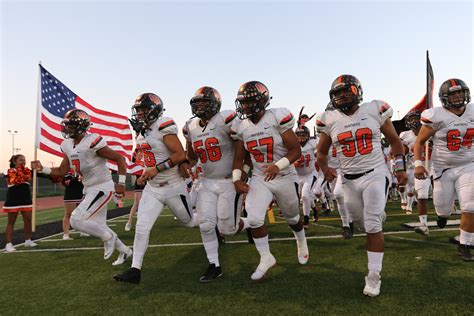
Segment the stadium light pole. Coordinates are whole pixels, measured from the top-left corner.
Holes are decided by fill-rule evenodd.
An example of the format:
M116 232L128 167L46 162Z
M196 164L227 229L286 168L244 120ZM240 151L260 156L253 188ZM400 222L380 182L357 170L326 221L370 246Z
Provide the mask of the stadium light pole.
M8 130L8 132L12 137L12 156L15 155L14 137L18 132L17 130L11 131L13 130Z

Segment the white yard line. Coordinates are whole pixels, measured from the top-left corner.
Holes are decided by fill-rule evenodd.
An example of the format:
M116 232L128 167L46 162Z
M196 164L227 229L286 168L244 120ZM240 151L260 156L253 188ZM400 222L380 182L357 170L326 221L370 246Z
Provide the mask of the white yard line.
M407 238L406 237L394 236L389 236L389 238L400 239L400 240L411 241L424 243L440 245L448 246L452 246L452 244L436 242L431 241L427 240Z
M103 247L77 247L75 248L62 248L40 249L18 250L12 253L19 253L42 252L57 252L78 251L103 250ZM161 244L149 245L148 248L178 247L197 246L202 246L202 242L191 242L189 243L179 243ZM337 235L313 236L307 237L308 240L323 239L342 239L342 235L338 234ZM412 231L393 231L391 232L385 232L384 235L391 235L406 234L415 233ZM283 241L293 241L296 239L293 237L289 237L285 238L275 238L269 239L270 242ZM246 240L237 240L233 241L227 241L226 244L245 244L249 242ZM450 229L446 229L430 231L433 233L440 231L452 231L459 230L456 228L452 228ZM354 237L364 237L367 235L363 233L361 234L354 234ZM424 242L423 240L409 239L415 241ZM429 243L435 243L434 241ZM448 244L442 244L445 245L450 245ZM60 234L56 234L55 236Z

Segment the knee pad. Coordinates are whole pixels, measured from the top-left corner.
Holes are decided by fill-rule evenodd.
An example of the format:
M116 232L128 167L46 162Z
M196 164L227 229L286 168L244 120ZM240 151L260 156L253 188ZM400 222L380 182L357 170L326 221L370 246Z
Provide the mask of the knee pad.
M78 230L79 230L79 219L78 221L75 217L74 219L72 215L70 219L70 224L73 229Z
M287 223L290 225L295 225L299 222L300 218L300 216L298 213L296 216L292 217L285 218Z
M370 215L372 216L367 216L364 220L364 226L366 233L378 233L382 231L382 224L385 219L386 215L380 215L378 216L374 215Z
M463 203L463 205L461 205L461 209L463 212L474 213L474 201L472 202Z
M215 233L215 224L207 221L199 224L199 228L202 233L207 234Z
M265 222L265 218L259 218L252 216L249 214L247 218L248 218L248 222L250 227L253 228L258 228L262 226L264 226Z
M150 225L144 222L140 221L139 220L136 224L136 225L135 229L137 233L150 233L151 229Z

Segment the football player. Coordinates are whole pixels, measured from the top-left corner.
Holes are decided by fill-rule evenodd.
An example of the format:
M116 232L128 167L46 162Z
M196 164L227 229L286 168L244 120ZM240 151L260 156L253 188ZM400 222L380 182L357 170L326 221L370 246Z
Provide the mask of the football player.
M304 216L303 223L304 227L308 229L309 223L309 217L312 202L314 205L314 195L312 191L313 186L317 183L317 173L315 167L317 139L310 139L310 131L306 126L302 125L294 131L297 136L301 147L301 156L295 163L296 171L298 175L299 182L299 186L301 190L301 196Z
M429 235L429 230L427 222L427 202L431 185L431 181L429 178L419 179L414 178L414 164L412 168L407 167L407 173L409 180L412 176L414 179L414 189L416 193L418 214L419 214L420 226L416 227L415 230L419 234L427 236ZM410 131L403 132L400 134L400 138L404 146L406 146L405 150L409 152L411 157L413 154L413 147L417 136L420 130L421 126L420 118L421 114L419 111L411 111L405 117L405 122ZM421 159L424 163L426 159L425 155L426 151L424 149L423 151ZM411 210L411 204L409 200L407 203L408 210ZM430 157L430 152L429 152L428 157ZM430 147L428 151L431 151ZM408 194L410 194L409 190Z
M422 160L423 146L431 136L433 140L433 151L431 159L433 182L433 201L438 218L437 223L440 228L446 227L447 219L453 210L454 199L457 193L462 213L460 228L460 244L457 251L464 261L474 261L474 257L470 252L470 247L473 243L474 227L474 150L472 144L474 133L474 106L471 102L470 91L465 82L459 79L449 79L442 84L439 91L439 95L442 107L433 108L423 111L421 118L422 127L417 136L414 147L415 165L415 178L424 179L429 175Z
M240 86L236 100L237 113L242 119L236 131L236 139L232 177L237 193L247 193L245 205L252 234L256 248L260 255L260 263L250 279L257 281L263 279L267 271L276 264L276 260L269 250L268 233L265 223L267 208L274 196L285 218L293 231L297 243L299 264L306 264L309 258L309 254L305 234L299 212L298 181L293 163L301 157L301 148L297 137L292 129L295 123L295 119L290 111L285 108L266 109L270 102L269 90L263 83L256 81L249 81ZM250 154L253 167L252 181L247 185L242 179L243 164L246 151Z
M84 188L84 196L82 201L74 210L71 215L70 224L75 229L101 239L104 243L104 260L110 258L115 248L121 253L114 265L123 263L127 257L132 256L132 250L128 247L118 238L116 233L108 227L106 222L107 212L107 204L112 198L113 193L123 198L126 175L126 166L125 159L118 153L107 146L106 140L97 134L87 132L91 124L90 116L84 111L77 109L72 109L66 113L61 124L63 139L60 150L64 153L64 157L59 167L55 168L50 168L42 165L40 161L32 161L32 168L42 173L51 175L51 177L63 177L73 168L74 174L81 175ZM119 178L115 188L110 171L106 164L108 159L117 163Z
M384 250L384 238L382 228L382 224L386 216L384 211L390 182L381 147L381 133L383 133L392 147L392 151L396 158L396 174L400 184L404 184L406 179L403 147L390 119L394 110L385 102L376 100L362 104L363 94L361 84L357 78L351 75L340 75L333 81L329 94L332 104L337 111L327 111L322 114L317 121L317 127L320 134L317 156L319 164L327 180L331 181L337 177L336 171L328 166L328 152L332 143L336 148L343 176L342 183L345 205L349 212L354 223L363 223L367 237L368 274L365 278L365 285L363 294L373 297L379 295L381 283L380 279Z
M189 161L194 165L199 159L199 167L203 169L199 190L197 194L196 208L199 218L199 225L202 239L209 263L208 268L198 280L203 283L209 282L223 275L218 254L219 243L215 228L223 235L233 235L249 227L247 219L241 218L242 200L241 194L236 192L232 180L232 167L234 152L234 141L231 136L231 126L239 120L235 111L229 110L221 110L221 97L218 91L211 87L205 86L198 89L190 101L192 113L195 117L186 122L183 132L187 142L187 153Z
M147 180L138 208L138 214L135 230L133 262L131 268L121 274L113 276L118 281L136 283L140 283L143 259L148 246L150 232L155 222L161 213L165 205L169 207L175 216L187 227L193 227L197 225L197 221L191 209L187 187L178 170L178 166L186 159L183 147L177 135L178 129L173 119L163 116L163 103L160 97L152 93L143 93L136 98L135 103L132 107L132 115L131 122L135 130L139 130L142 137L137 138L137 147L141 150L145 168L137 183L144 184Z

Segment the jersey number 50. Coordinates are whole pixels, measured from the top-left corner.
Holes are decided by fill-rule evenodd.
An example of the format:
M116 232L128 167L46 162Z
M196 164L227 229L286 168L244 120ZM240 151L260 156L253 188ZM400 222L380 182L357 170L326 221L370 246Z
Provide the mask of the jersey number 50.
M369 154L373 151L372 138L372 131L368 128L360 128L355 133L355 139L354 139L352 131L345 132L338 135L338 140L342 148L342 153L347 157L354 157L358 151L360 155L365 155ZM356 152L356 145L358 150Z

